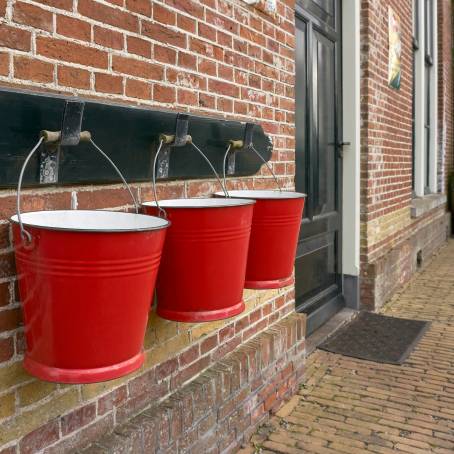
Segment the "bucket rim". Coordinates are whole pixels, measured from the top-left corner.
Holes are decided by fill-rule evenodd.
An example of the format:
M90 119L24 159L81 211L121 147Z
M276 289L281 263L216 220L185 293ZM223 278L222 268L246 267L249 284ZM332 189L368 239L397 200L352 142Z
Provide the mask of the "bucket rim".
M307 194L294 191L265 190L233 190L229 191L230 198L246 198L255 199L271 199L275 200L290 199L295 199L306 198ZM225 194L222 192L216 192L213 194L217 197L225 197Z
M165 208L178 209L193 208L198 209L225 208L251 205L256 203L254 199L232 198L212 198L190 198L172 199L158 200L159 207ZM156 201L149 201L147 202L142 202L141 206L150 207L157 207Z
M21 217L23 225L28 227L49 230L90 233L120 233L152 231L164 229L170 227L170 221L159 217L142 214L130 213L108 210L41 210L22 213ZM15 224L19 224L18 216L16 214L10 217L10 221ZM131 222L128 227L128 217ZM93 219L93 215L99 219ZM66 221L69 225L63 225ZM97 226L95 221L100 222ZM38 219L33 220L34 217Z

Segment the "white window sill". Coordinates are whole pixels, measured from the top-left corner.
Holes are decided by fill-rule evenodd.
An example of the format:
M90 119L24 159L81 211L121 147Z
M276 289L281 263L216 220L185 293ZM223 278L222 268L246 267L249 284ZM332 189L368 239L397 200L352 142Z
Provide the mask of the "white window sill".
M412 199L411 204L411 218L417 219L431 210L447 204L447 198L446 194L437 193L435 194L429 194L422 197L417 197Z

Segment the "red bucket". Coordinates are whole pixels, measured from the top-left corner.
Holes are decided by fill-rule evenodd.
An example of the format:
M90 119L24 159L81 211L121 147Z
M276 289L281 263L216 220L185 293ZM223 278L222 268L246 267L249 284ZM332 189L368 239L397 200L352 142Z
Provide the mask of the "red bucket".
M157 314L166 319L185 322L202 322L223 319L237 315L244 310L244 303L242 299L254 202L250 200L230 199L177 199L159 201L159 206L165 210L171 223L164 248L157 284ZM143 211L148 214L157 214L158 210L155 202L143 203Z
M47 381L66 383L89 383L113 379L128 374L141 366L144 359L142 348L145 331L168 221L158 218L128 212L82 211L46 211L25 213L20 216L28 236L21 235L18 215L12 217L19 286L23 308L27 346L24 363L25 369L33 375Z
M297 244L306 195L301 193L284 191L258 190L238 190L229 192L231 199L246 198L255 200L250 243L248 258L245 287L251 289L270 289L283 287L293 283L293 271ZM224 193L216 193L216 197L225 197Z

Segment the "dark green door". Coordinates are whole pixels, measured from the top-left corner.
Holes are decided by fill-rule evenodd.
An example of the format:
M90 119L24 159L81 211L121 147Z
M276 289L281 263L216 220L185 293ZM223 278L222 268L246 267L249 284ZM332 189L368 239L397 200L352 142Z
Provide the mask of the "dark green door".
M341 171L342 165L340 140L341 135L341 0L298 0L297 5L296 28L296 189L308 195L304 216L302 222L295 266L297 311L308 313L308 332L312 331L324 323L343 306L341 259Z

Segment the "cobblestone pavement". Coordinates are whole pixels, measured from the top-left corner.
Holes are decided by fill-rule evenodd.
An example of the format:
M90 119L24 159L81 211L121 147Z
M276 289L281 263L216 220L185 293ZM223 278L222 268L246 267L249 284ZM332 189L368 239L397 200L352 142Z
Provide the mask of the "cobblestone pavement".
M454 241L450 241L424 270L416 275L382 310L384 314L432 321L431 326L409 358L403 366L386 365L349 358L317 350L308 358L305 382L301 384L299 393L295 396L264 426L253 436L251 446L241 450L241 454L259 453L264 454L278 453L291 454L311 453L318 454L346 453L350 454L371 453L454 454Z

